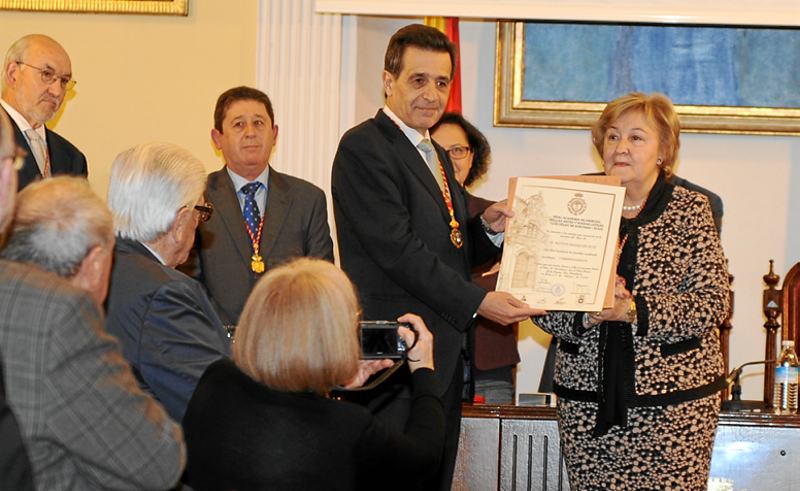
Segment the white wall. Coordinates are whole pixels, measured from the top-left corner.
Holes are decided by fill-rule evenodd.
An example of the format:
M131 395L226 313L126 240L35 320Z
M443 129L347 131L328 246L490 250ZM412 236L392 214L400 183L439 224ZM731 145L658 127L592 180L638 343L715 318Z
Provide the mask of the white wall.
M791 190L800 189L800 138L696 134L683 134L682 138L681 161L677 169L680 175L711 189L723 198L725 209L722 238L734 277L735 307L731 340L731 367L750 361L764 359L764 332L761 311L762 276L767 272L769 258L775 259L777 273L783 275L800 257L800 196ZM518 175L576 174L591 171L599 166L593 154L588 130L560 130L521 128L502 128L493 126L493 108L495 53L495 21L461 21L462 98L464 115L485 133L492 146L493 163L487 178L471 190L481 197L500 199L507 193L507 178ZM384 50L390 36L398 27L421 19L358 17L357 95L354 112L358 121L372 116L383 101L379 81ZM523 359L518 371L518 382L521 392L536 391L548 337L529 323L521 331L520 347ZM753 366L743 376L744 399L761 399L763 371Z

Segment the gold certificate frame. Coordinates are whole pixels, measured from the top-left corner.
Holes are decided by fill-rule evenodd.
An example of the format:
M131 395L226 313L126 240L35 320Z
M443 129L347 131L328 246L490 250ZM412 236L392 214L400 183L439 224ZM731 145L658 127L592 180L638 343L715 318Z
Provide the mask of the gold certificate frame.
M0 10L38 11L47 12L113 13L134 14L169 15L188 16L188 0L0 0Z
M524 22L497 22L497 29L494 119L495 126L579 129L589 128L598 117L606 103L571 101L556 102L537 100L527 100L523 99L525 42L524 35ZM703 133L782 135L800 135L800 108L675 105L681 120L681 131Z

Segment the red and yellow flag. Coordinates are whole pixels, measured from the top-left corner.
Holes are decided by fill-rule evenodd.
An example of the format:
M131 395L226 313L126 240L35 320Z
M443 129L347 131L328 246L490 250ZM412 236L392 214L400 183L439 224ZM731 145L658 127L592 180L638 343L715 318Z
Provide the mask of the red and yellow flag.
M455 112L460 114L462 110L461 96L460 57L459 19L451 17L425 17L424 24L428 26L433 27L444 33L454 44L456 48L457 61L450 92L448 103L445 110L447 112Z

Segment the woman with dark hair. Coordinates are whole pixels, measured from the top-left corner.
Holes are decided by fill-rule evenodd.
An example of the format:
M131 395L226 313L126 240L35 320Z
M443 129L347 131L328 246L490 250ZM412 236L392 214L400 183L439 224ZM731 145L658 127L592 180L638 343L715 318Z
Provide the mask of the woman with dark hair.
M458 182L464 187L470 186L477 180L485 175L491 160L491 153L490 146L485 136L459 113L450 112L444 113L441 118L430 130L433 139L443 146L448 153L452 161Z
M472 377L476 399L489 404L510 404L514 402L514 378L513 369L520 360L517 345L517 324L501 325L479 316L471 340L472 350ZM473 125L458 113L445 113L442 117L430 130L432 138L446 150L453 164L457 181L464 187L470 186L486 174L491 160L491 150L486 137ZM497 272L488 273L499 259L499 256L472 270L472 281L490 291L495 289L497 278ZM467 193L470 218L479 214L494 202Z
M408 313L397 320L409 323L411 330L401 326L398 331L409 347L407 362L412 375L412 401L404 432L389 430L364 407L328 398L333 387L358 384L360 347L358 336L359 307L355 290L344 272L326 261L304 258L270 270L256 285L246 303L234 336L233 361L226 358L211 364L199 382L183 420L188 456L187 471L190 485L196 490L262 489L293 490L420 489L437 472L444 448L444 412L434 386L433 338L421 318ZM412 329L418 334L416 345Z
M669 182L679 149L680 122L670 100L661 94L630 93L609 103L592 129L592 140L608 175L619 176L625 192L619 235L617 281L614 306L595 313L553 312L533 320L558 339L554 391L558 396L557 412L563 453L572 490L623 489L665 489L706 490L720 405L719 391L726 385L717 327L729 311L729 284L726 263L707 197Z

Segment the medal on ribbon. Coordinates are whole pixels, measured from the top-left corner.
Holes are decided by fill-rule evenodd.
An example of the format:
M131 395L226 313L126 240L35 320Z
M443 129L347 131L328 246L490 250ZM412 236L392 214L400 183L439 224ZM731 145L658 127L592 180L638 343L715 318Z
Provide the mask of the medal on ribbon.
M445 203L450 216L449 226L451 227L450 240L456 249L459 249L463 247L463 237L459 223L455 218L453 205L446 174L443 165L440 160L439 167L442 177L442 192Z

